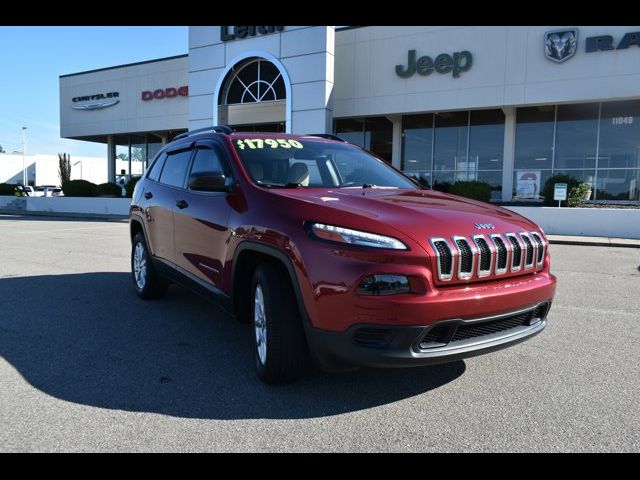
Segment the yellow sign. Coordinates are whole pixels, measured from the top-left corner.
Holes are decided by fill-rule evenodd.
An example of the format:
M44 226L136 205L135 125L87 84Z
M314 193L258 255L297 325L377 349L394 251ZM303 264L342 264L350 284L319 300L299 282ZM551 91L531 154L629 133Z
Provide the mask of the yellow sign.
M294 148L300 149L304 148L302 143L292 139L273 139L270 138L266 139L238 139L236 143L238 147L243 150L246 148L250 149L277 148L283 148L287 149Z

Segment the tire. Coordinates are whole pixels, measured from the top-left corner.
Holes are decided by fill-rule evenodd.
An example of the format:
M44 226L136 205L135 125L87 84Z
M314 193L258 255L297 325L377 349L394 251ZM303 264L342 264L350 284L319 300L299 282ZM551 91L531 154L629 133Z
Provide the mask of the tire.
M298 379L302 374L308 358L306 340L296 302L289 278L283 268L274 263L263 263L256 268L253 276L250 300L251 331L253 348L256 367L259 378L265 383L270 384L290 383Z
M166 294L168 287L168 282L157 274L153 266L144 235L142 232L138 232L135 236L132 243L131 264L132 280L138 296L144 299L154 299L162 297Z

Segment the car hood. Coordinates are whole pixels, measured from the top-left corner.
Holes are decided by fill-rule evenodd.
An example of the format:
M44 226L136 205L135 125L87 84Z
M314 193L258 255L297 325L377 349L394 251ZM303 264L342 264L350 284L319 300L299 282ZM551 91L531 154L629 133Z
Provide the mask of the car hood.
M336 225L350 227L340 220L340 212L355 215L367 220L369 224L379 222L401 232L421 244L429 237L460 235L469 236L482 233L482 229L477 229L476 224L491 224L496 228L484 231L487 233L500 233L538 229L531 221L509 210L486 203L431 190L381 189L376 188L368 189L322 189L311 188L307 189L289 189L271 190L276 194L300 201L324 206L336 213L335 217L314 219L318 221L332 222Z

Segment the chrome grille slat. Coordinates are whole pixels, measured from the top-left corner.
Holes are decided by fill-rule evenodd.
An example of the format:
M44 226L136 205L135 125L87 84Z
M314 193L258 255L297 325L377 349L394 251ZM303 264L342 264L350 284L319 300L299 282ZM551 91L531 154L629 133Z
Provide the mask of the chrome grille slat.
M466 280L472 278L475 265L475 257L477 253L475 250L465 237L461 236L455 236L451 238L458 252L458 260L457 279Z
M442 281L447 281L451 280L453 275L454 257L453 252L445 238L432 238L430 241L433 248L436 254L438 274L438 278Z
M522 246L520 242L514 233L506 233L505 236L510 243L512 252L511 258L510 271L512 272L516 272L521 270L522 260Z
M490 236L496 250L495 271L495 275L501 275L507 272L509 264L509 254L511 249L509 247L509 242L505 242L502 236L498 234L493 234Z
M541 267L544 261L545 251L545 245L540 235L536 232L529 232L534 241L537 245L537 251L536 264L538 268Z
M533 269L536 249L528 234L525 232L520 232L519 235L523 243L524 248L523 253L523 261L525 270Z
M478 277L484 277L490 275L493 269L494 257L494 250L491 248L489 243L483 235L474 235L473 237L478 253L478 264L477 273Z

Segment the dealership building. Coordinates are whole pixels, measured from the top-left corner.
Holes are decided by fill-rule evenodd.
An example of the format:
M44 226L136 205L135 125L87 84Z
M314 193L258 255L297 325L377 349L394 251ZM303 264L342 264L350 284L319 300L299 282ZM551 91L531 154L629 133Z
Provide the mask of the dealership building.
M238 130L302 133L334 133L379 155L386 161L429 186L473 179L491 184L493 201L538 200L541 185L554 173L563 173L592 185L592 201L640 202L640 26L433 27L231 26L190 26L187 55L60 76L61 137L107 144L108 180L137 171L134 161L146 165L162 145L183 131L224 123ZM116 171L117 157L127 168Z

